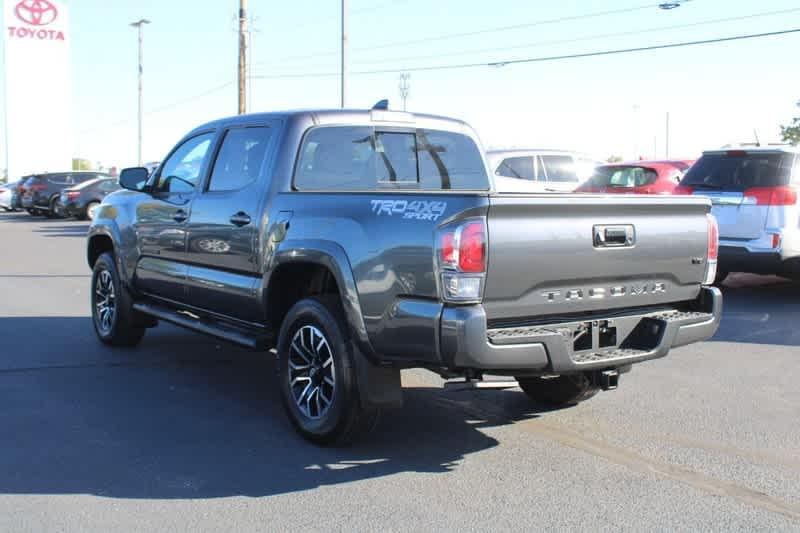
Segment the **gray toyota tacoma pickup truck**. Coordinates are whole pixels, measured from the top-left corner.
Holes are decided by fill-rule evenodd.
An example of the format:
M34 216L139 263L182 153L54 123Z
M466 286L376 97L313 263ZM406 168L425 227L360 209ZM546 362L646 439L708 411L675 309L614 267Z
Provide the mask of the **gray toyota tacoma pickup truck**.
M511 376L534 402L570 405L617 385L618 376L633 364L662 357L672 348L709 338L719 326L722 296L714 286L718 238L708 199L698 197L562 195L501 192L491 178L477 136L464 121L390 111L381 106L364 111L322 110L244 115L204 124L183 138L150 177L144 167L123 170L120 190L105 198L88 233L87 260L93 270L91 300L94 329L102 342L114 346L135 346L149 328L165 321L260 351L277 350L278 387L290 421L304 437L321 444L343 444L374 424L380 411L402 402L400 369L426 367L446 378L478 383L486 375Z

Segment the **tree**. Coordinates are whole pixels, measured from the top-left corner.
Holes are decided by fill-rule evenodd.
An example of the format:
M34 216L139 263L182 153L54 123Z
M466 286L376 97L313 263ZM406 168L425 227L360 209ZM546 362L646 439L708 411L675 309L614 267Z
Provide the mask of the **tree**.
M791 144L795 146L800 144L800 117L795 117L790 125L785 126L781 126L782 140ZM800 102L798 102L798 107L800 107Z
M615 163L622 162L623 160L622 156L616 155L611 155L607 160L608 163Z
M72 163L72 170L79 171L88 170L92 170L92 165L90 161L86 159L78 158L73 158Z

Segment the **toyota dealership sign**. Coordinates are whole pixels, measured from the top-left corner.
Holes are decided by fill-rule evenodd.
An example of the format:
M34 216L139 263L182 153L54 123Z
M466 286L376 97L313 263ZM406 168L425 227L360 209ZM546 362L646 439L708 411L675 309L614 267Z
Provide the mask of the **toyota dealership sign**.
M71 91L70 38L67 3L60 0L3 0L3 34L5 53L4 67L7 152L10 179L34 172L70 170L73 145L71 117Z
M64 32L60 30L45 28L58 20L59 11L55 4L47 0L22 0L15 5L14 10L18 25L8 25L8 38L51 40L65 40Z

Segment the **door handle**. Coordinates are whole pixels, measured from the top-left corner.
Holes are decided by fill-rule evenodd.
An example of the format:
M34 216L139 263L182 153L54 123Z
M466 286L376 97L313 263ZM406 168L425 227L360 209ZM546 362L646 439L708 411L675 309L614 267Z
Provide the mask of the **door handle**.
M241 227L250 224L251 220L250 216L245 213L241 211L230 217L230 222L237 227Z
M184 210L180 209L174 213L173 218L176 222L181 223L185 222L187 220L188 216L186 212Z

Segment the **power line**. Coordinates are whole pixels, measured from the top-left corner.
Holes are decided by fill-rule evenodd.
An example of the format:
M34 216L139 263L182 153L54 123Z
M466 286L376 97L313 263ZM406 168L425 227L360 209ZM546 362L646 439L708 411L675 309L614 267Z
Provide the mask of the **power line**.
M772 32L742 35L686 42L672 43L642 47L591 52L575 54L504 60L459 64L409 67L363 71L352 71L350 75L368 75L400 72L448 70L482 67L501 67L516 64L553 61L629 53L710 44L768 37L790 34L800 32L800 28ZM258 79L280 79L326 77L338 76L338 73L306 73L302 74L267 75L254 76Z
M459 56L484 53L524 49L561 44L568 44L610 38L645 34L655 32L689 28L706 25L746 20L762 17L787 14L800 11L800 7L782 10L757 13L748 15L715 19L708 19L691 23L657 27L629 31L599 34L576 38L541 41L522 45L466 50L454 52L380 59L376 60L360 61L359 64L384 64L399 61L428 59Z
M535 21L527 23L456 33L404 41L399 41L370 46L352 48L353 51L367 51L412 45L453 39L478 35L533 27L560 23L632 12L659 6L656 2L645 5L590 13ZM289 56L276 61L268 61L257 63L262 65L291 60L336 56L337 52L322 52L316 54Z
M199 99L219 91L235 84L235 81L229 81L225 83L207 90L201 93L183 99L177 100L165 105L145 111L142 115L146 116L163 112ZM92 132L115 128L135 121L132 119L123 119L112 123L84 130L78 132L78 135L83 135Z

